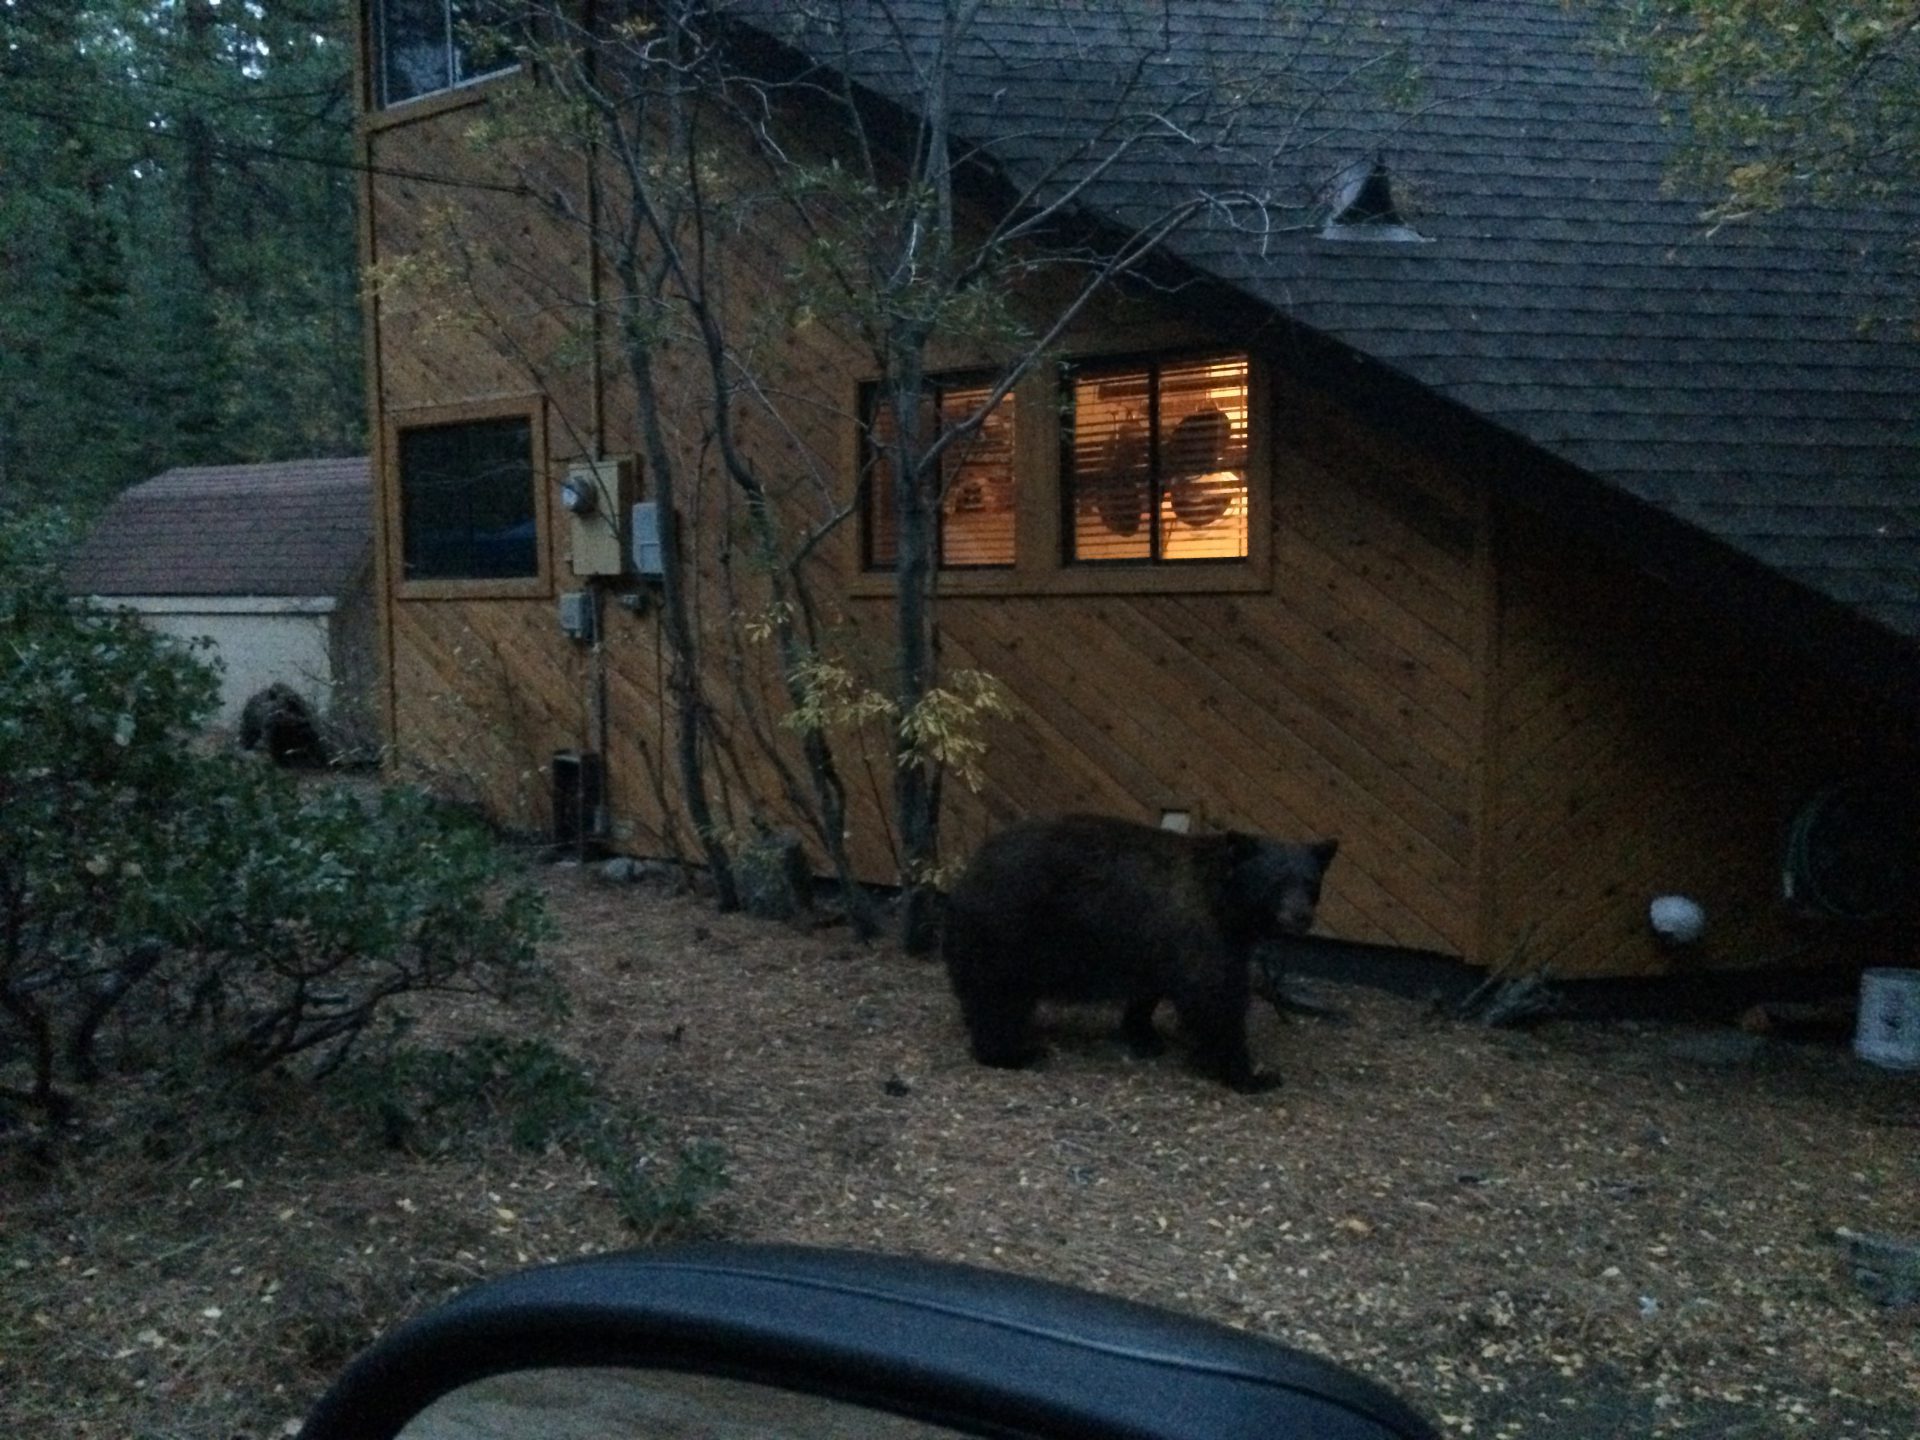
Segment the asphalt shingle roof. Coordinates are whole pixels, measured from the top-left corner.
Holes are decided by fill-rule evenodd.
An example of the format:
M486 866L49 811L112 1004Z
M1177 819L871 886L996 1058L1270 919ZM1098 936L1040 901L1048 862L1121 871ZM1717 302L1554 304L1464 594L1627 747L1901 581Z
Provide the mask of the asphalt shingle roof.
M1175 0L1169 5L1057 2L984 8L965 56L956 124L1018 178L1063 155L1106 115L1118 76L1149 44L1144 86L1169 100L1240 72L1258 97L1230 132L1203 148L1172 140L1144 145L1089 187L1088 204L1110 219L1136 223L1195 191L1261 197L1269 224L1258 234L1246 206L1204 218L1174 238L1172 253L1280 314L1358 351L1626 494L1648 503L1910 640L1920 640L1920 358L1910 324L1920 292L1909 247L1920 229L1920 210L1791 211L1711 228L1702 198L1675 193L1667 169L1675 139L1639 69L1599 28L1607 8L1543 0L1358 0L1321 6L1254 0ZM1369 243L1322 238L1311 203L1340 170L1382 156L1404 218L1428 243ZM786 33L882 93L901 93L899 38L855 23L833 41ZM936 0L889 0L924 53L940 12ZM1372 81L1392 65L1412 78L1392 93ZM1172 110L1196 134L1205 124L1191 100Z
M176 468L135 486L117 497L69 564L65 582L73 593L113 596L182 595L209 596L339 597L368 558L372 542L373 506L369 461L359 457L231 466Z

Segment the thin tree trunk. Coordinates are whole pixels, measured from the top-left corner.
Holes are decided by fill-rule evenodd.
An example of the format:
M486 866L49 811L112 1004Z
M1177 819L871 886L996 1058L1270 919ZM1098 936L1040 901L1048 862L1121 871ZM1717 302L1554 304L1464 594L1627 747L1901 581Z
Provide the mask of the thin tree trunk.
M190 99L179 122L185 165L183 196L186 239L189 255L204 284L215 283L211 231L213 211L213 135L197 99ZM190 68L204 85L214 66L214 12L208 0L185 0L184 33Z
M772 600L771 610L783 684L796 711L806 703L799 676L807 649L797 633L780 566L777 520L765 484L736 444L726 383L728 356L704 283L686 297L701 328L713 390L715 431L724 465L744 495L754 536L759 545ZM855 875L845 842L847 823L846 793L829 739L818 727L810 727L801 734L802 751L812 786L821 839L836 874L849 921L859 939L866 940L878 931L872 900ZM808 603L804 578L793 576L803 605Z
M6 933L0 939L0 1010L10 1016L28 1038L32 1056L33 1082L26 1101L50 1119L64 1118L70 1110L69 1102L54 1088L56 1048L52 1025L43 1008L15 984L22 970L26 946L22 913L26 902L19 889L12 889L8 897Z
M675 468L665 443L651 346L644 335L629 335L626 347L642 421L641 429L657 504L662 560L661 622L670 658L668 683L676 716L675 748L683 801L712 875L719 909L738 909L738 890L727 848L716 826L707 794L703 750L707 709L700 682L699 660L690 617L685 556L676 504ZM643 287L636 265L623 261L623 279L633 303L649 292Z
M937 507L925 474L922 401L924 340L915 336L898 345L893 400L898 441L893 475L897 524L896 724L914 714L938 682L939 637L934 608L934 592ZM937 939L938 911L933 872L937 864L940 790L936 763L912 746L903 728L895 731L894 807L903 867L900 942L907 954L927 954Z

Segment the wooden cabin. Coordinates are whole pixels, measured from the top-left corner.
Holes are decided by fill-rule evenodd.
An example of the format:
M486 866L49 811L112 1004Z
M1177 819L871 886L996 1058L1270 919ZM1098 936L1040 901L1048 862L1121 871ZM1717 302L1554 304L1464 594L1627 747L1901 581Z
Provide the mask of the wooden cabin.
M1795 216L1709 236L1694 201L1665 189L1666 138L1643 80L1624 62L1594 60L1580 14L1551 0L1391 7L1433 95L1299 163L1399 189L1384 210L1328 210L1322 226L1259 237L1202 222L1167 246L1167 284L1119 287L1010 398L948 485L940 585L945 664L996 676L1017 712L991 728L980 792L949 786L944 847L958 856L1014 816L1072 809L1343 842L1321 912L1328 934L1566 976L1913 958L1901 893L1913 878L1920 623L1920 351L1900 328L1855 323L1912 233L1896 216ZM451 320L401 282L374 288L367 324L387 730L399 755L470 787L507 823L538 829L598 812L616 849L661 854L678 834L659 616L622 528L650 492L627 390L604 332L581 344L562 296L588 292L597 258L475 127L536 74L468 45L447 0L362 0L363 257L379 276L455 234L486 314ZM871 361L845 336L795 318L769 353L788 428L758 441L856 494L874 416ZM723 657L745 604L726 488L708 475L682 510L699 558L698 611L739 767L779 795ZM883 658L893 613L886 507L869 496L817 554L837 647ZM887 758L847 739L854 855L868 879L895 878L883 817ZM790 236L767 230L730 251L739 304L781 316ZM1054 66L1002 75L993 124L1064 124ZM1259 22L1219 34L1218 7L1173 5L1171 40L1257 47ZM1649 904L1687 896L1707 919L1688 945L1655 934ZM931 403L964 405L978 372L958 353L936 374ZM1051 11L988 10L1044 60ZM1090 206L1137 204L1141 186L1187 183L1146 169L1090 194ZM572 513L564 485L587 475L599 489L597 517ZM697 475L697 421L681 449Z

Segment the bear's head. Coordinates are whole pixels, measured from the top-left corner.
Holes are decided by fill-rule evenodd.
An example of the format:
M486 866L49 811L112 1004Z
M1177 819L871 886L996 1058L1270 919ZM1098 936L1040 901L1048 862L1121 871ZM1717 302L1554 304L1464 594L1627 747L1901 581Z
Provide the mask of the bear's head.
M1253 927L1264 939L1306 934L1312 927L1324 877L1340 845L1332 839L1310 844L1277 841L1261 837L1236 835L1229 886L1233 908L1250 919Z

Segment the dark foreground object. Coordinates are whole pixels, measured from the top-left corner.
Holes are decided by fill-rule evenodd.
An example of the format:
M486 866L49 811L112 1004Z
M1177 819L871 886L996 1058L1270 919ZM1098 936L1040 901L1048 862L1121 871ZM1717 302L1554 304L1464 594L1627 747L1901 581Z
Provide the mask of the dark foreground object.
M538 1369L620 1366L645 1371L721 1376L924 1421L960 1434L1031 1437L1133 1437L1137 1440L1437 1440L1437 1431L1384 1389L1324 1361L1225 1327L1040 1281L939 1262L801 1247L705 1245L625 1254L530 1270L482 1285L391 1334L356 1359L308 1417L303 1440L388 1440L437 1398L485 1377Z
M1243 834L1185 835L1107 817L1071 816L1017 823L985 842L953 890L945 918L943 953L976 1059L993 1066L1017 1067L1039 1057L1030 1022L1038 1001L1124 1001L1122 1034L1136 1053L1150 1056L1164 1048L1152 1020L1161 999L1172 1000L1197 1068L1239 1091L1256 1091L1278 1082L1253 1070L1245 1036L1254 948L1306 934L1311 927L1325 872L1338 843L1296 844Z

